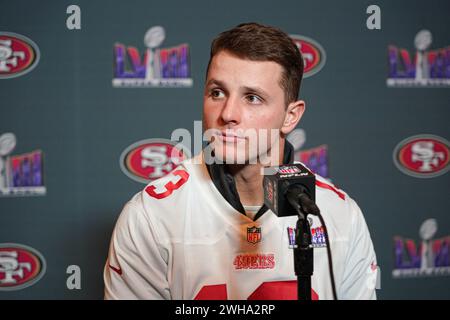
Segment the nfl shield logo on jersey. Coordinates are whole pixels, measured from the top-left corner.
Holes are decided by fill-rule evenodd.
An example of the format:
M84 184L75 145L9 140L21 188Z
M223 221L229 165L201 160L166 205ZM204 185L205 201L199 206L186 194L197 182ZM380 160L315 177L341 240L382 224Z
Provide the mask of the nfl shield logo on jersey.
M255 226L252 227L248 227L247 230L247 241L250 243L255 244L261 241L261 228L259 228Z

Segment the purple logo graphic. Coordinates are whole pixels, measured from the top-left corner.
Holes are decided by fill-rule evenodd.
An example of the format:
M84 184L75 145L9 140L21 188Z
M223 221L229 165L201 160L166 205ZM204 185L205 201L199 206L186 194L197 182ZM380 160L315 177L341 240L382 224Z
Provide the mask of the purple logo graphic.
M36 195L45 195L46 191L43 178L43 154L41 150L36 150L28 153L17 155L10 155L16 145L16 136L12 133L6 133L0 136L0 196L13 196Z
M169 48L162 48L160 47L165 38L165 30L160 26L156 26L149 29L145 35L144 39L144 43L147 48L141 57L137 48L130 46L127 47L120 43L116 43L114 47L114 72L113 87L192 87L193 81L190 77L190 67L189 48L188 44L183 44Z
M295 129L289 134L287 138L294 148L295 153L294 156L294 160L302 163L309 169L314 173L319 175L326 179L330 180L329 165L328 146L325 144L309 149L302 149L302 148L306 141L306 132L302 129Z
M439 239L433 239L438 227L436 219L429 219L422 223L419 234L422 240L418 246L414 240L398 236L394 238L395 269L392 274L394 278L429 276L437 276L450 275L450 261L449 257L450 235Z
M388 55L389 75L387 81L387 87L450 87L450 47L432 50L428 50L432 42L432 33L427 30L423 30L417 33L414 43L417 50L414 57L411 57L410 53L405 49L391 45L388 49Z
M295 160L300 162L304 164L313 172L329 180L329 176L328 145L322 145L320 146L306 150L301 150L295 153Z

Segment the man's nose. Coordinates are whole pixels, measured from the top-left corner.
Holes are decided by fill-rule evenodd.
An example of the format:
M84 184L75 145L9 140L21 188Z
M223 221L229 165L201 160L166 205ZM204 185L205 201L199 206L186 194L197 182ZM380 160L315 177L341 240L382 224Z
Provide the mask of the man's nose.
M226 101L224 105L221 113L221 117L222 121L226 124L231 123L235 124L239 124L240 123L241 113L241 109L238 97L236 97L230 96Z

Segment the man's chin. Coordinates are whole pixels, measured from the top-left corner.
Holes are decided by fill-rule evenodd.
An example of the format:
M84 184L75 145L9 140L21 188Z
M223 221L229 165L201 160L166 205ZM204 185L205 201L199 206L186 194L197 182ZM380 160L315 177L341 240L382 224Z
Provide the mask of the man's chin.
M248 162L248 157L246 157L245 153L243 154L236 152L235 150L223 152L224 151L219 151L215 150L214 155L214 156L218 163L222 163L230 165L241 164L239 165L247 164Z
M212 143L211 148L213 157L216 163L220 163L232 165L235 164L245 164L249 161L247 156L248 152L244 149L239 149L234 145L226 143Z
M267 150L262 154L258 154L257 150L252 151L245 148L237 148L236 145L218 143L214 143L214 142L205 149L206 153L212 155L207 157L214 161L213 162L221 164L236 165L261 164L265 166L269 165L270 166L273 161L268 155Z

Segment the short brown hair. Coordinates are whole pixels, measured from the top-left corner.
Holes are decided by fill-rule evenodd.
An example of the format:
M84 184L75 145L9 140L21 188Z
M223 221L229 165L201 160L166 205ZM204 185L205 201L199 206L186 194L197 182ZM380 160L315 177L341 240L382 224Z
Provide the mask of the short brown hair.
M281 87L285 92L285 102L289 103L297 100L303 74L303 58L298 48L289 36L284 32L277 28L256 23L244 23L221 33L213 40L211 47L210 58L206 74L208 73L211 62L214 56L221 51L227 51L241 58L257 61L272 61L280 64L283 68L282 76L279 83Z

